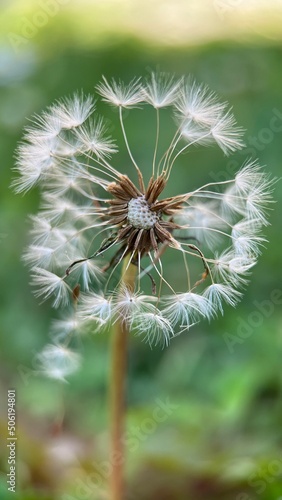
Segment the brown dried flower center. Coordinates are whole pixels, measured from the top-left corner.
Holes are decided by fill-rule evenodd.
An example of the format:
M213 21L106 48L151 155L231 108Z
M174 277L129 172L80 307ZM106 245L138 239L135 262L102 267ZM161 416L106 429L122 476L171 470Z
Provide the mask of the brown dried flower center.
M128 204L128 216L127 216L129 224L133 226L134 228L145 229L147 230L152 228L159 219L158 213L151 211L148 203L146 200L144 195L131 199Z

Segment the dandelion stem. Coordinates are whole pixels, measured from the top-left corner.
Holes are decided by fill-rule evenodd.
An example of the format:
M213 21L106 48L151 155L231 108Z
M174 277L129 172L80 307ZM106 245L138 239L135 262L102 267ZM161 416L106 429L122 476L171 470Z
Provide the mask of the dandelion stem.
M125 458L125 452L123 440L125 413L125 387L126 369L127 347L128 327L121 317L115 324L112 336L111 370L110 379L110 408L111 430L111 453L110 458L112 466L112 472L110 486L110 500L124 500L124 474L123 474ZM126 258L123 265L121 281L121 285L133 290L137 271L137 267L131 264L128 265L128 258Z

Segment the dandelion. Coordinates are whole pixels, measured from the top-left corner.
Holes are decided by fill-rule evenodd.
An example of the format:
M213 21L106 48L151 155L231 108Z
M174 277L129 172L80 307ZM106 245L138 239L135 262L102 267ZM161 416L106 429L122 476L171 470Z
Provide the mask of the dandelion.
M188 181L183 182L183 192L170 197L169 189L177 175L179 157L196 145L215 146L227 154L243 147L242 132L226 103L221 103L216 96L205 87L185 78L177 79L170 75L153 73L147 80L134 79L127 85L122 82L103 80L97 87L97 92L105 103L117 108L116 117L131 168L125 172L119 156L119 149L104 120L97 112L94 98L82 94L57 102L41 115L35 117L33 125L27 128L23 142L18 149L16 168L20 174L14 184L17 192L24 192L36 185L41 187L42 201L39 213L33 217L32 241L23 258L32 266L33 283L40 298L53 298L54 307L65 307L69 317L56 322L55 335L63 343L47 347L41 358L44 371L64 378L78 363L66 346L83 325L92 323L95 333L115 329L113 363L113 438L115 452L122 452L120 404L124 373L126 332L130 331L153 345L160 343L167 346L172 338L202 320L210 320L223 311L223 305L235 307L241 297L240 288L245 285L265 241L261 230L267 223L267 214L273 183L256 162L247 162L234 177L222 182L209 182L191 191ZM142 149L152 146L150 175L146 176L144 166L131 148L123 112L140 114L145 107L150 108L156 127L153 140L144 133L141 139ZM162 141L162 114L169 111L174 132L164 148ZM113 489L120 489L120 469L118 464L113 472ZM176 270L170 270L172 259Z
M96 332L112 325L120 318L135 332L143 314L155 316L155 321L146 321L146 339L154 345L156 337L165 344L180 330L187 329L202 318L211 319L217 311L223 312L222 303L235 306L241 295L235 290L245 279L254 264L265 240L261 233L263 225L267 224L266 209L270 200L271 182L256 163L250 162L244 165L234 178L223 182L210 182L195 190L168 197L163 197L163 191L177 174L177 158L193 145L214 143L226 153L242 147L242 130L236 126L234 117L225 103L220 103L216 96L205 87L183 78L178 80L169 75L153 73L145 83L135 78L127 85L121 82L103 80L96 88L103 100L118 108L120 125L127 151L132 164L131 173L126 175L118 164L118 148L108 132L105 122L97 115L94 98L77 94L73 97L57 102L40 116L36 116L33 125L27 128L24 142L19 146L17 168L21 175L15 182L17 191L24 191L38 183L42 190L42 205L39 214L33 218L32 242L25 254L25 259L32 267L34 284L40 297L48 298L53 295L53 305L59 307L72 301L72 289L79 284L83 293L76 306L77 321L84 321L87 315L94 320ZM147 180L129 145L124 122L123 109L150 106L158 116L155 148L152 152L152 174ZM166 149L160 152L159 135L161 130L160 110L171 107L171 115L176 131ZM127 267L136 266L136 279L133 287L119 284L116 278L117 270L126 259ZM165 254L173 250L179 262L177 286L166 277ZM162 333L156 335L156 325L165 325Z

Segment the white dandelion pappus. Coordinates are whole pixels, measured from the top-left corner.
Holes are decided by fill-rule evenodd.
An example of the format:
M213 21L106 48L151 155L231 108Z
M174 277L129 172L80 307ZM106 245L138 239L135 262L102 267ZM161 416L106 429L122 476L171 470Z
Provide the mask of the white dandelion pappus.
M46 299L52 296L54 297L53 302L54 307L64 306L68 304L69 298L69 293L71 290L68 284L59 276L43 268L35 267L31 269L33 270L32 279L32 284L37 287L36 296L41 297L43 296Z
M80 355L73 351L68 348L61 345L52 345L50 344L45 346L41 353L37 354L37 361L43 373L50 378L59 380L66 381L66 377L70 376L73 373L77 370L80 364Z
M112 301L111 296L108 300L102 293L98 294L92 291L87 294L82 294L81 298L79 311L78 318L86 321L92 319L99 321L101 325L106 324L110 319L112 315Z
M152 73L146 83L146 86L143 87L143 92L145 101L152 105L156 109L163 108L172 104L176 99L181 84L181 80L175 80L173 76L165 73Z
M133 78L130 83L126 86L122 81L116 82L113 78L112 82L108 82L103 75L103 81L97 86L97 90L104 100L114 106L126 108L130 108L135 107L144 100L142 93L142 87L140 83L141 78Z
M216 312L218 311L223 315L223 307L222 302L225 302L230 305L234 307L240 299L242 294L238 290L234 289L230 283L226 284L222 283L213 283L205 289L203 295L207 298L209 303L213 305L213 307Z
M155 312L144 312L135 314L134 322L133 333L138 336L142 336L150 345L150 346L154 346L160 343L164 345L169 345L170 339L174 336L174 332L171 324L168 318L165 318L160 312L153 311Z
M115 291L114 301L115 315L123 321L128 322L130 325L134 323L136 316L138 315L142 316L142 313L156 313L155 304L158 301L157 297L147 296L141 293L133 292L129 288L122 284L120 290Z
M196 123L208 126L212 126L221 115L226 111L227 103L221 103L213 92L210 92L206 85L198 85L193 80L189 79L180 89L175 104L176 110L176 114L185 121L193 120Z
M171 325L174 327L178 324L180 324L181 328L188 328L195 324L201 317L205 317L209 318L212 317L213 311L213 304L209 302L205 296L191 292L187 292L185 293L179 293L174 296L167 297L164 301L168 304L165 309L165 315L169 320Z
M54 306L75 304L70 313L71 320L61 321L58 325L73 335L73 326L93 320L96 331L103 331L119 320L125 322L134 334L143 336L152 346L159 342L167 344L171 338L203 319L211 320L218 312L223 313L223 302L234 307L242 295L238 288L245 284L265 240L262 234L262 227L267 224L267 208L271 199L272 182L255 162L247 162L232 180L220 182L209 182L197 189L166 198L162 194L177 169L177 159L193 145L216 145L226 154L242 147L242 129L237 126L233 114L207 88L184 78L176 79L169 75L153 73L147 80L134 79L127 85L121 82L103 80L96 88L102 100L118 109L117 119L131 166L131 173L127 176L119 162L118 146L108 132L105 122L97 113L94 98L80 94L56 103L40 116L36 116L34 125L29 127L18 150L17 169L21 176L14 182L17 192L25 191L38 183L42 191L42 204L38 215L33 218L32 241L24 259L32 266L35 284L39 287L37 294L45 298L54 297ZM144 178L142 165L137 162L129 142L124 120L124 110L142 114L142 107L150 107L155 116L156 124L155 142L152 151L152 167L149 179ZM125 257L129 265L137 266L137 276L134 290L122 285L116 277ZM171 107L171 122L176 131L165 148L161 146L161 114L168 111ZM174 252L179 278L174 284L164 262L167 254ZM141 148L147 143L144 130Z
M50 116L55 117L59 121L61 125L61 129L71 129L79 126L83 124L95 109L95 102L91 95L83 96L83 94L74 94L73 98L67 98L60 101L50 108Z

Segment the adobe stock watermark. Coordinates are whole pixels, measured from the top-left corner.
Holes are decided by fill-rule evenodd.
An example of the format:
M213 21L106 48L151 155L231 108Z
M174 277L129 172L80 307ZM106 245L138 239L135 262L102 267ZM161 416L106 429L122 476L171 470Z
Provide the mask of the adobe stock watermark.
M282 476L282 458L278 458L273 460L266 465L261 467L256 471L251 474L248 480L248 484L253 490L251 495L247 493L243 492L236 496L235 500L253 500L253 491L256 495L260 495L264 493L268 485L274 482L277 478ZM278 500L282 500L282 496L276 499Z
M241 317L237 318L237 325L232 333L226 332L222 335L224 340L230 353L233 353L236 345L241 344L253 334L256 329L262 325L265 319L270 318L275 309L275 306L282 304L282 291L278 289L273 289L269 298L262 301L253 301L253 309L245 318Z
M237 152L241 155L245 157L250 157L254 159L258 156L258 153L264 150L268 145L272 143L276 134L282 133L282 112L276 108L272 108L272 115L269 121L268 126L261 128L256 136L248 136L246 139L246 145L247 147ZM241 166L241 162L234 160L230 160L227 164L225 169L217 172L211 171L209 175L214 182L218 182L228 180L236 174Z
M40 0L38 3L39 8L29 18L25 16L21 18L20 23L19 32L9 32L7 36L9 41L13 48L17 52L21 48L27 44L28 44L31 39L35 37L42 28L48 24L49 20L57 15L61 8L61 6L68 4L71 0Z
M28 386L29 385L29 381L30 379L38 376L39 374L42 375L42 367L38 358L38 351L37 353L35 349L30 352L34 355L31 358L31 368L26 366L27 365L19 364L17 367L17 371L20 378L24 386Z
M6 445L8 449L8 457L7 461L8 465L7 480L7 488L9 492L16 493L16 450L17 446L16 425L16 389L9 389L7 395L7 443Z
M180 405L171 402L168 397L164 400L157 398L155 401L155 405L149 416L143 419L140 425L131 427L126 432L123 438L124 445L128 454L137 450L142 443L149 439L156 430L159 424L165 422ZM74 496L68 494L64 494L61 500L77 500L78 497L81 500L88 500L94 492L100 495L99 498L108 498L105 488L105 484L111 474L114 465L121 463L125 459L119 455L111 455L108 460L101 462L93 462L93 472L87 475L84 481L79 478L76 479ZM127 495L126 500L135 500Z

